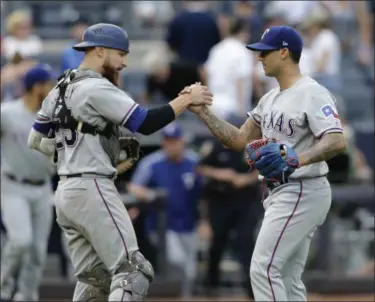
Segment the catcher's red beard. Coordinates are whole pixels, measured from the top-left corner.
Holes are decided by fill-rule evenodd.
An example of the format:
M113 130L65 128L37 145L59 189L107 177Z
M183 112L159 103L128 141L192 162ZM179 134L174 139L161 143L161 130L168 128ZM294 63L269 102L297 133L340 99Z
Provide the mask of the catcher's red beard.
M103 66L103 74L101 75L107 79L114 85L118 87L119 85L119 71L112 67L107 63L106 62Z

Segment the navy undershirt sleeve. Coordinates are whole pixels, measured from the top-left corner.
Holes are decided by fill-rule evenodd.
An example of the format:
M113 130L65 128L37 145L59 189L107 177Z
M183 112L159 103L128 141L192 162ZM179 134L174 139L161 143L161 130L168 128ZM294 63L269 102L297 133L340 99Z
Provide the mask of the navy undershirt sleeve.
M129 130L134 133L137 132L139 128L144 121L147 115L148 111L148 110L143 108L139 106L138 105L126 122L124 126Z

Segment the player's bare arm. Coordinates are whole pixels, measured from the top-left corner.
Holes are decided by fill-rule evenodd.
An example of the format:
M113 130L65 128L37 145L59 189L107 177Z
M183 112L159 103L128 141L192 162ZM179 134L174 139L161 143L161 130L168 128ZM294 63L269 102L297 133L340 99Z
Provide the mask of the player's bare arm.
M315 145L305 152L304 152L298 156L299 160L299 165L304 166L315 163L328 160L343 152L346 148L346 141L343 133L328 133L321 138Z
M206 107L202 107L201 110L197 110L192 107L191 106L191 110L195 112L199 117L208 127L215 137L216 137L226 146L236 151L242 151L245 147L248 142L254 140L262 138L261 130L250 118L239 128L217 117Z
M126 187L128 192L133 195L138 199L144 201L150 201L154 200L157 194L155 191L147 187L138 185L132 183L128 183Z
M222 181L227 181L231 182L236 176L237 175L236 171L230 168L218 168L207 165L199 165L197 168L197 172L201 175L215 180Z

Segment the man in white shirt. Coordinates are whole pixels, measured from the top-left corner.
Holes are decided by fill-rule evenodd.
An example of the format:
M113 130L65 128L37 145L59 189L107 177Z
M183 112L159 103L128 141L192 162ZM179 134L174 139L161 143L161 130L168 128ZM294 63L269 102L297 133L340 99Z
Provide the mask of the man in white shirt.
M339 93L341 86L341 79L340 75L341 71L340 64L341 66L341 47L338 35L328 27L329 15L327 11L320 7L316 7L311 13L305 21L301 23L302 28L306 30L310 41L311 60L313 63L313 68L311 76L321 84L334 93Z
M217 115L226 120L234 115L238 115L251 109L251 100L253 87L253 67L254 63L253 54L247 51L244 46L249 38L248 22L238 19L232 22L230 30L230 35L212 48L208 58L204 66L204 72L208 87L214 95L214 101L212 107L213 112Z
M282 1L268 1L266 8L266 12L270 13L272 10L272 13L279 13L283 14L286 18L287 24L293 25L293 26L298 24L306 18L311 10L316 6L318 1L294 1L296 0L290 1Z

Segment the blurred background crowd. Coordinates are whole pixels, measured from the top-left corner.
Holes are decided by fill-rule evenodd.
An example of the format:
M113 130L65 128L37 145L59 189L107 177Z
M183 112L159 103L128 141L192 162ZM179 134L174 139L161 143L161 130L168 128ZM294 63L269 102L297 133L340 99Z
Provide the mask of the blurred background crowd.
M244 121L246 112L256 105L262 95L277 85L274 79L266 77L256 55L245 48L243 44L258 41L267 27L286 24L297 28L304 37L304 49L300 64L302 73L315 79L330 90L337 99L339 112L348 141L348 151L329 162L331 183L338 189L345 189L347 199L333 203L330 220L329 262L320 259L319 252L328 242L317 236L308 262L307 273L321 270L344 276L373 276L374 234L374 199L364 193L369 187L373 193L374 159L374 42L373 37L374 1L367 1L108 1L1 1L1 102L11 102L23 95L22 78L26 71L39 62L50 64L56 73L62 73L66 69L79 67L83 54L70 49L72 44L80 40L84 31L89 25L101 22L117 24L127 31L131 42L128 67L121 75L121 88L128 92L137 102L150 107L173 99L186 86L198 81L208 86L214 95L213 111L222 118L239 125ZM120 175L117 182L135 226L141 251L155 266L157 273L163 274L167 265L169 274L175 274L182 283L181 293L187 296L203 292L208 295L216 295L224 290L241 290L251 296L248 272L251 254L263 213L261 202L263 192L256 175L248 173L242 154L224 148L206 132L201 131L195 117L187 112L178 122L166 128L154 139L142 137L142 159L132 171ZM45 273L46 277L73 280L60 232L54 221L50 237L49 254ZM2 238L6 240L6 231L3 227Z

